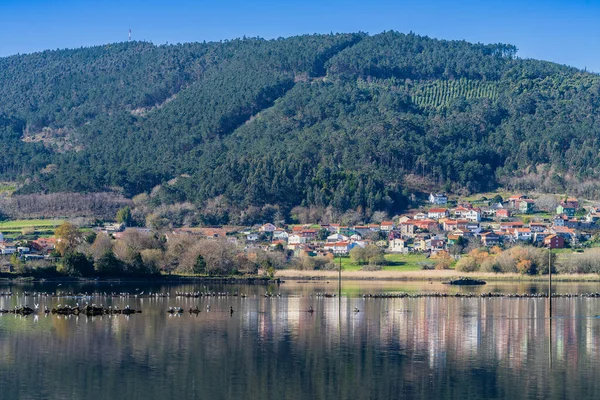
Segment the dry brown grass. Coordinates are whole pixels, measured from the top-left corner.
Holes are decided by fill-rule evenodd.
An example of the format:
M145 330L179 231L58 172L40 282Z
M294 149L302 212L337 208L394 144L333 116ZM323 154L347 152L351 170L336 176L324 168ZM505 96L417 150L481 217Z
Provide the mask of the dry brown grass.
M525 281L532 282L539 281L544 282L548 280L548 275L523 275L515 273L489 273L483 272L463 273L452 270L424 270L420 271L352 271L342 272L342 278L345 280L389 280L422 281L434 280L443 281L459 277L467 277L492 281ZM276 272L276 277L282 279L337 279L338 275L338 271L315 271L293 270L280 270ZM562 282L600 282L600 275L596 274L553 274L553 281Z

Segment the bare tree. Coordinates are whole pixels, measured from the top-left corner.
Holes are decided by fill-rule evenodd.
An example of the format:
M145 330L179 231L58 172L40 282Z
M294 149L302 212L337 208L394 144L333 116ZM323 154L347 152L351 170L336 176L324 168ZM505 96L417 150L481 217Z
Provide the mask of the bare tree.
M384 211L376 211L372 214L371 219L371 221L374 223L380 223L383 221L388 219L388 214Z
M41 194L18 195L0 199L0 209L5 214L13 218L37 218L60 217L91 217L107 219L112 219L118 209L131 204L131 201L118 194L105 192L106 193L63 193Z
M147 269L151 273L155 273L159 272L164 264L164 254L161 250L157 249L145 249L140 252L143 262Z
M559 204L559 199L555 195L547 194L542 194L535 200L535 204L538 209L544 211L554 211Z
M96 262L100 257L113 250L113 242L107 233L102 232L97 235L95 240L90 249L90 253Z

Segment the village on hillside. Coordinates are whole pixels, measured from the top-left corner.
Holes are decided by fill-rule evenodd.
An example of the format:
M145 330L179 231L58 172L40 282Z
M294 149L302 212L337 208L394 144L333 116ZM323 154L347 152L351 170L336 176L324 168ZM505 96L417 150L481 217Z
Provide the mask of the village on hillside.
M486 201L484 206L458 201L455 206L449 206L448 197L443 194L430 194L428 206L409 214L396 216L392 219L374 224L347 226L337 224L297 225L286 228L267 223L256 230L247 233L246 241L258 243L268 241L271 246L283 246L293 251L298 255L302 253L314 255L319 254L347 255L355 247L364 247L371 244L384 248L388 253L428 253L432 255L442 252L448 252L451 245L473 241L484 247L526 244L555 249L580 246L590 239L597 230L596 223L600 218L600 208L591 207L580 217L575 216L582 210L577 199L568 197L560 201L553 215L539 213L534 200L525 195L513 195L505 201Z
M276 225L270 222L252 227L185 227L173 229L163 234L166 242L175 237L219 238L236 246L241 246L250 252L254 249L287 251L290 257L324 256L330 258L347 256L356 247L376 246L389 254L424 254L430 257L452 255L456 260L468 243L471 248L496 246L504 248L518 244L555 249L583 247L590 244L598 230L597 222L600 218L600 208L589 206L583 207L576 198L566 196L554 202L542 202L521 194L513 195L506 199L496 196L491 199L483 198L471 202L458 200L450 201L445 194L432 193L422 207L380 222L348 226L337 224L316 224ZM55 250L58 238L53 237L41 237L31 240L5 240L0 233L0 255L17 257L25 261L56 257ZM94 229L97 233L104 232L117 242L130 232L143 235L154 235L158 233L149 228L127 227L123 224L111 223Z

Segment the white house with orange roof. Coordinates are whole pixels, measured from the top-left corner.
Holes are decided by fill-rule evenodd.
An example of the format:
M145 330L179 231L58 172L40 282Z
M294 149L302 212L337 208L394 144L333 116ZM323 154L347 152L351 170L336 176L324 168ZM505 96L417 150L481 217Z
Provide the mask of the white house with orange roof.
M452 230L458 229L458 225L457 220L453 220L447 219L443 222L443 230L449 232L454 231Z
M370 230L374 232L379 232L380 230L380 225L378 224L370 224L368 225Z
M472 208L468 208L462 205L459 205L459 206L455 208L452 210L452 214L457 218L464 218L465 214Z
M548 225L540 222L531 222L529 225L530 228L532 232L541 232L545 231L548 227Z
M307 238L297 234L293 234L288 236L288 244L293 245L303 244L307 243Z
M479 210L475 209L471 209L469 210L463 214L463 218L471 222L480 222L481 220L481 214Z
M393 221L382 221L380 225L380 230L382 231L386 231L388 232L394 229L395 227L395 225Z
M515 240L522 241L531 241L532 237L532 232L530 228L514 228L512 232L515 239Z
M430 218L438 220L438 219L447 217L449 214L448 209L442 208L433 208L429 210L427 214L428 218Z

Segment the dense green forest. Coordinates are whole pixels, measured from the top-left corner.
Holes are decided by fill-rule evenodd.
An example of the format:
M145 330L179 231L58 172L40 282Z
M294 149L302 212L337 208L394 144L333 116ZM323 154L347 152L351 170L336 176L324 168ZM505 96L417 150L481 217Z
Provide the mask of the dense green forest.
M600 76L544 61L519 59L515 46L438 40L412 34L386 32L378 35L356 34L309 35L273 40L250 38L214 43L196 43L157 46L141 41L78 49L51 51L0 58L0 180L21 182L20 193L115 191L130 197L147 192L154 206L188 202L214 209L215 202L239 208L274 206L285 213L297 205L349 209L399 211L406 207L408 194L425 189L472 193L502 186L517 190L564 191L588 197L600 198L600 125ZM229 216L218 212L203 222L227 222Z

